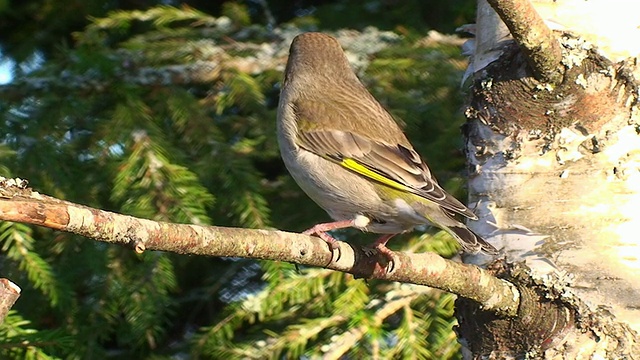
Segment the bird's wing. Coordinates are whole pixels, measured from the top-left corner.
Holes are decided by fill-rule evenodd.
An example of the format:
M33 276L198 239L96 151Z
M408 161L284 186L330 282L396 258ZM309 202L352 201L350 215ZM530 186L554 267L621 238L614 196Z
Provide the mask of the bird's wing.
M468 208L440 187L427 166L413 149L399 144L387 144L364 137L349 131L312 129L307 131L299 130L298 145L304 149L336 163L351 171L395 189L412 193L438 204L445 209L465 216L472 219L478 218Z

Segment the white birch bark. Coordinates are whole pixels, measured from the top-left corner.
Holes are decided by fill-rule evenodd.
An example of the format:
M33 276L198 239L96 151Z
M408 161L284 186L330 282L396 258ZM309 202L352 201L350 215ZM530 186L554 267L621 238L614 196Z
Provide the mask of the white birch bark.
M519 108L517 95L496 99L505 93L495 91L496 79L486 72L488 66L504 54L502 45L508 38L508 30L484 0L479 0L475 43L468 75L483 92L493 94L497 109L511 125L495 124L493 109L471 107L468 112L473 119L468 147L473 170L469 186L472 203L481 219L474 228L506 254L510 262L525 261L540 278L553 272L570 281L572 291L593 308L603 307L611 311L616 318L640 332L640 115L637 90L627 80L616 77L617 67L576 78L575 83L584 90L583 94L557 93L557 88L540 86L527 89L531 98L553 94L557 101L548 104L545 110ZM538 12L552 27L578 36L582 40L570 39L563 42L573 48L564 50L564 66L578 66L592 47L614 63L626 60L626 66L638 80L640 73L633 65L640 53L640 2L633 0L541 0L533 2ZM474 262L483 262L485 258L474 258Z

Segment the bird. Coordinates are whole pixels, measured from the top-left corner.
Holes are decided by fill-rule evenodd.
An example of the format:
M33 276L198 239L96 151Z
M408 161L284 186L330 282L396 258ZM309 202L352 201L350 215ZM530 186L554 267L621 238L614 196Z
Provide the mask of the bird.
M302 233L323 238L333 252L338 249L337 240L326 232L351 227L381 235L368 249L382 254L392 263L394 253L385 246L394 235L413 230L416 226L429 225L443 229L459 242L464 252L473 253L497 254L498 250L457 219L456 215L476 221L478 217L467 207L441 187L426 164L411 144L396 121L370 93L353 71L339 42L332 35L316 32L298 34L292 41L282 83L277 115L277 135L281 156L287 169L300 188L332 218L333 222L319 223Z

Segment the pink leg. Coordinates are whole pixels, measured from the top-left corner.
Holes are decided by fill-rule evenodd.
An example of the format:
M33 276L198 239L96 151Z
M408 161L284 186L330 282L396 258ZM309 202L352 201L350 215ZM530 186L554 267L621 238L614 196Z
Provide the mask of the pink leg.
M302 233L308 235L316 235L326 242L329 246L333 254L333 250L338 250L338 256L336 259L337 262L341 256L340 249L337 243L337 240L332 237L325 232L327 231L351 227L355 224L353 220L345 220L327 223L318 224L307 230Z
M394 266L394 262L393 251L386 247L386 243L397 234L386 234L381 236L370 246L364 249L366 255L371 256L377 253L381 254L388 260L387 271L389 272L393 271Z

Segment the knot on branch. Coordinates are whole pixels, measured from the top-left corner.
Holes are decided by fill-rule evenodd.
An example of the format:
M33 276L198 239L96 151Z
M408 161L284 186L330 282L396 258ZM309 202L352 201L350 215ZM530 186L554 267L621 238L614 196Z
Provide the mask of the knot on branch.
M517 316L511 318L498 316L492 312L483 310L474 302L460 297L456 302L459 326L456 330L460 338L464 340L468 348L475 354L484 354L497 353L505 355L532 354L541 352L562 342L566 336L567 332L575 324L575 310L571 305L563 301L562 292L566 285L560 278L550 279L542 282L533 278L528 267L523 264L509 264L501 260L494 263L491 270L498 277L511 282L517 286L521 295L521 300Z
M541 82L535 79L522 51L513 43L505 45L501 57L486 67L483 76L474 83L469 106L464 113L468 119L476 119L503 135L527 134L531 137L550 139L562 128L577 125L589 134L597 133L610 118L631 119L634 107L638 102L638 90L632 75L636 65L630 62L614 63L599 53L596 47L581 39L565 34L561 39L563 53L562 64L564 68L563 80L555 84Z

